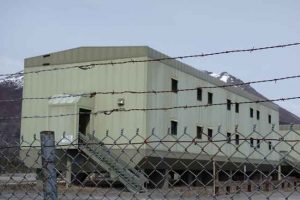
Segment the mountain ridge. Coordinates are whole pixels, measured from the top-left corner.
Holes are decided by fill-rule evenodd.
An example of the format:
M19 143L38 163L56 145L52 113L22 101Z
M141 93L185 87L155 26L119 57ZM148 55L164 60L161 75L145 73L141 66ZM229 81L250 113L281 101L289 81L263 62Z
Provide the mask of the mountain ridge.
M18 99L20 100L8 102L10 101L5 102L5 101L0 103L0 117L12 117L17 116L21 117L21 112L22 100L21 102L23 87L23 76L19 74L18 74L0 79L0 99ZM20 140L20 130L21 120L19 117L18 119L4 120L0 120L0 135L1 139L0 141L0 145L16 145Z
M296 115L284 108L278 105L279 107L279 121L280 125L293 124L300 124L300 117ZM240 79L234 76L227 72L221 72L220 74L212 72L206 71L202 71L205 73L209 74L209 75L222 81L229 84L243 84L244 82ZM242 85L236 86L244 90L261 98L267 100L268 98L263 95L256 90L248 84L246 84Z

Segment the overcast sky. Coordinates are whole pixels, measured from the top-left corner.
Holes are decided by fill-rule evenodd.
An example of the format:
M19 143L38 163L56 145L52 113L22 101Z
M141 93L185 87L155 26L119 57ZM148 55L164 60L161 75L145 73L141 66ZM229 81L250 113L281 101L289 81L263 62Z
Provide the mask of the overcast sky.
M134 1L94 0L53 0L49 1L31 0L2 0L0 4L0 73L12 73L23 69L23 59L29 57L55 51L82 46L139 45L148 45L170 56L184 55L220 51L229 49L257 47L296 42L300 42L300 0L253 0L249 1L231 0L224 1L216 0L205 1L201 0L191 0L187 1L177 0L138 0ZM217 72L226 71L246 81L266 79L300 74L300 46L251 53L224 55L183 60L187 63L199 69ZM269 98L300 96L300 79L280 82L253 85L258 91ZM278 103L292 112L300 115L300 100Z

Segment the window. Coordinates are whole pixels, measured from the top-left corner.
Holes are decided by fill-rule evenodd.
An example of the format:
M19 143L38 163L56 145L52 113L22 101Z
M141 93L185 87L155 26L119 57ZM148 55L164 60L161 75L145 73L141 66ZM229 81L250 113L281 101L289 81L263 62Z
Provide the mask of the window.
M269 150L272 150L272 142L270 140L268 143Z
M272 121L271 116L272 115L268 115L268 122L270 125Z
M235 136L235 144L238 145L239 145L239 135L237 133Z
M239 103L235 103L235 112L238 113L239 113Z
M260 111L257 110L256 114L257 116L256 115L258 121L260 118Z
M250 108L250 117L253 118L254 111L253 108Z
M227 132L227 143L231 143L231 133Z
M196 136L198 139L202 139L203 127L197 126L197 130L195 131L197 131Z
M251 136L250 141L250 147L254 147L254 140Z
M173 92L177 93L178 89L178 81L175 79L171 79L172 87L171 85L172 92Z
M178 123L175 121L171 121L171 135L177 135L177 129Z
M232 105L231 101L232 100L227 99L227 110L231 110L231 103Z
M213 130L209 128L208 127L208 131L207 138L208 136L208 141L212 141Z
M197 88L197 99L198 101L202 101L202 88Z
M257 148L260 148L260 139L257 139Z
M45 54L47 55L43 55L43 58L50 57L50 54Z
M208 92L208 104L213 104L213 93Z

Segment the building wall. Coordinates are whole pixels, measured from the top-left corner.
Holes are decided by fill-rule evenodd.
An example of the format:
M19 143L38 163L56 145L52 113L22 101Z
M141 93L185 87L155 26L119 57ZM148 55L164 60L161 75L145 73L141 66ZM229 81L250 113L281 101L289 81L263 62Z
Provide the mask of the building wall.
M255 159L262 159L264 155L268 155L268 160L274 160L278 159L278 154L274 153L268 154L270 152L268 143L261 141L260 148L257 152L249 144L249 140L246 142L240 141L241 144L237 152L235 142L235 127L238 125L237 129L240 139L252 137L255 138L260 138L267 135L267 138L279 137L275 134L268 135L272 130L273 123L278 131L279 116L278 111L261 104L241 104L239 113L235 113L235 106L231 105L231 111L228 111L226 105L202 108L182 109L177 109L166 111L151 111L147 113L147 133L150 137L151 129L155 128L155 134L164 140L173 140L190 141L196 137L196 126L202 126L204 131L202 138L195 140L200 142L196 145L191 145L191 143L182 143L174 145L170 143L161 144L154 148L161 150L166 150L170 149L171 152L184 151L187 147L187 151L193 153L200 153L207 155L232 156L236 158L242 158L249 157ZM233 102L251 101L250 100L224 89L217 89L203 89L202 101L197 101L197 91L190 91L174 93L168 93L152 95L148 95L147 102L147 107L167 107L191 105L207 104L207 92L213 93L213 103L224 103L228 98ZM148 90L171 90L171 78L178 80L178 89L215 86L192 75L183 72L161 62L148 63ZM226 142L210 143L205 142L201 143L201 141L207 141L207 128L213 129L213 140L226 140L227 131L232 134L231 144L227 144ZM168 134L171 119L178 122L178 134L175 136ZM250 119L250 107L254 109L254 117ZM256 120L256 111L260 110L260 120ZM272 115L272 124L268 123L268 115ZM253 127L255 124L257 133L253 133ZM158 140L154 136L149 139ZM220 125L220 133L217 132ZM186 126L186 133L183 132ZM256 145L256 139L253 144Z
M146 90L146 63L135 63L133 64L95 67L89 70L74 69L62 70L32 74L25 74L24 81L24 88L23 97L48 97L59 94L65 93L69 94L84 93L100 91L122 91L127 90L138 91L142 91ZM97 114L99 115L93 115L93 123L96 136L101 139L106 139L107 142L112 142L109 137L116 139L120 136L121 129L124 129L124 133L125 137L118 139L118 142L128 142L129 139L135 137L137 127L141 135L145 134L145 130L146 116L144 112L117 112L110 115ZM78 116L67 116L60 117L56 127L49 127L49 118L33 119L22 119L21 134L25 141L32 141L35 133L39 139L39 132L45 130L60 130L59 132L55 132L57 142L62 138L64 129L70 130L64 122L69 121L78 121ZM125 104L124 108L128 109L133 108L145 108L146 100L146 95L132 95L128 94L116 95L107 94L105 95L99 94L94 97L95 103L93 111L98 111L118 108L117 102L119 98L125 98ZM54 113L49 111L49 104L48 100L24 100L23 105L22 116L46 116ZM71 66L64 64L64 65L33 67L29 67L25 68L25 73L27 72L57 67L57 68ZM69 106L70 109L64 108L69 112L75 113L79 110L73 109ZM108 129L108 137L105 135ZM76 138L76 132L73 137ZM89 64L87 63L79 63L82 64ZM72 118L71 120L66 118Z
M280 142L280 151L288 152L289 157L290 155L291 160L294 160L295 159L298 163L300 159L300 148L299 144L300 134L300 124L297 124L292 126L290 125L280 125L280 129L279 133L283 139L284 140ZM293 164L297 165L297 163L295 163Z
M139 111L127 112L116 112L106 116L102 114L93 116L93 129L97 137L105 143L120 143L130 141L143 142L146 137L149 141L156 140L171 140L191 141L196 137L196 126L202 126L204 131L202 138L195 141L201 142L196 145L189 142L176 144L172 143L141 145L145 148L152 146L157 150L166 150L171 152L188 152L205 155L215 155L242 159L248 157L255 159L262 159L266 154L268 160L276 160L280 157L275 153L270 153L267 142L261 141L261 147L257 151L246 142L241 141L237 152L235 141L235 134L240 135L240 139L252 137L262 137L273 138L279 135L269 134L272 130L273 123L278 130L278 111L268 107L264 104L246 104L240 106L240 111L237 115L233 105L231 111L227 111L226 106L214 106L205 108L177 109L166 111L155 111L143 112ZM33 74L26 74L24 80L24 88L23 97L40 97L51 96L64 93L82 93L100 91L118 91L131 90L135 91L156 90L171 90L171 78L178 80L179 89L214 85L195 76L184 72L179 69L162 62L149 62L147 63L139 63L97 67L88 70L74 69L62 70ZM197 101L196 91L158 94L145 94L95 95L93 112L118 108L117 101L120 97L125 99L125 108L151 108L207 104L207 92L213 92L213 103L225 103L227 98L233 102L250 101L248 99L225 89L203 89L202 101ZM25 141L32 141L34 135L43 130L59 130L55 137L58 142L61 138L66 125L63 120L67 118L74 118L69 121L78 121L78 116L66 116L61 118L62 122L57 124L59 127L49 127L49 118L33 119L22 119L21 133ZM53 113L49 112L49 102L44 100L30 101L24 100L22 116L45 116ZM174 136L168 133L171 120L176 120L178 124L178 134ZM39 66L25 68L25 72L56 67L65 67L73 65ZM215 144L207 142L207 128L213 129L213 140L223 140ZM231 144L225 143L227 131L232 134ZM254 117L250 119L249 108L254 108ZM260 110L260 120L256 119L256 110ZM268 114L272 115L272 124L268 123ZM253 125L256 125L256 132L253 131ZM237 124L238 134L234 132ZM78 112L78 108L75 107L74 113ZM139 136L135 135L139 128ZM133 59L148 59L142 57ZM124 135L120 136L122 128ZM74 130L74 139L76 136L76 130ZM220 133L217 132L220 125ZM183 132L186 126L186 133ZM108 129L108 135L105 134ZM154 135L151 134L154 129Z

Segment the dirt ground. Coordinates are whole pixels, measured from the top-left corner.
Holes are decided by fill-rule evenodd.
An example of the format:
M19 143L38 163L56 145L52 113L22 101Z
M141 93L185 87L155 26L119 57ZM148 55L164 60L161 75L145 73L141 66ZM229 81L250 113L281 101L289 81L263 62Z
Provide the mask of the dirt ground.
M58 199L65 200L116 200L122 199L126 200L133 199L142 199L140 200L153 199L157 200L160 199L185 199L189 200L198 199L208 200L215 199L227 199L242 200L246 199L257 200L266 200L264 199L273 200L281 200L285 199L294 200L300 200L300 192L292 190L288 191L280 191L280 190L271 192L259 191L234 193L227 195L219 195L215 197L209 195L211 188L207 188L207 190L202 189L198 187L193 188L183 187L175 187L163 190L161 189L149 190L145 193L135 194L127 192L122 188L108 188L86 187L71 186L70 188L60 185L58 189ZM24 200L33 200L31 199L42 200L43 198L43 194L42 187L36 184L34 185L12 186L0 187L0 200L4 199L17 200L21 199Z

